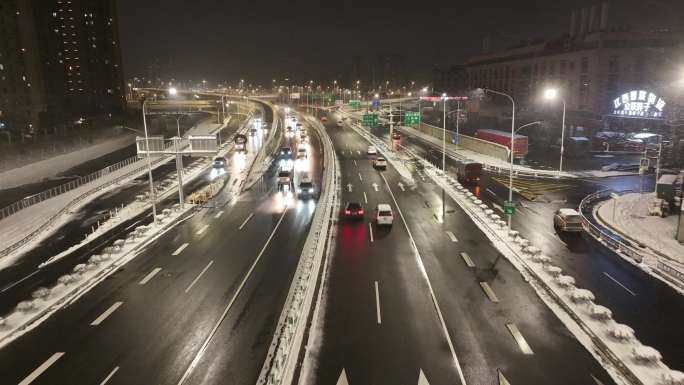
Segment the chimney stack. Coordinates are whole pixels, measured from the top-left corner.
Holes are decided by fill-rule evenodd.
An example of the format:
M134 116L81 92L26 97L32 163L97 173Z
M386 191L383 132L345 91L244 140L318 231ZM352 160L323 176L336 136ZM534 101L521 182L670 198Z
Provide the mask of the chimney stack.
M601 6L600 31L606 31L608 28L608 21L609 3L606 1L604 1Z
M597 9L596 5L592 5L590 9L589 18L587 29L587 33L592 33L595 29L595 25L597 21L596 14Z
M580 35L584 35L587 31L587 23L588 15L587 8L582 8L581 10L580 23L579 33Z
M574 37L576 35L577 19L577 13L574 9L571 13L570 18L570 24L569 33L570 37Z

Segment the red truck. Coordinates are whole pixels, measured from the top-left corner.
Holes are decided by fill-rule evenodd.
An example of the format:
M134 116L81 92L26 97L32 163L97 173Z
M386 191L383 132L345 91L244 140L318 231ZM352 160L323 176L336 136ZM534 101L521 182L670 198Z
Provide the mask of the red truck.
M457 160L457 179L462 183L470 184L471 183L478 183L481 177L482 169L482 165L481 163L469 160Z
M503 145L510 149L511 136L510 132L487 129L480 129L476 131L475 136L480 139ZM528 152L528 137L523 135L516 134L514 141L514 158L524 158Z

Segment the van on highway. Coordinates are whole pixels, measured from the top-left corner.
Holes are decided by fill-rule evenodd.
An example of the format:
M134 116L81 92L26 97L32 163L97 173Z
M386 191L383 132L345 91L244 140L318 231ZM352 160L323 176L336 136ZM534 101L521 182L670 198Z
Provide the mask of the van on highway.
M583 231L582 222L582 218L579 212L573 209L569 208L562 208L557 210L554 216L554 227L558 230L564 232L579 232Z
M392 209L389 204L382 203L378 204L375 210L375 221L378 226L392 226L394 218Z

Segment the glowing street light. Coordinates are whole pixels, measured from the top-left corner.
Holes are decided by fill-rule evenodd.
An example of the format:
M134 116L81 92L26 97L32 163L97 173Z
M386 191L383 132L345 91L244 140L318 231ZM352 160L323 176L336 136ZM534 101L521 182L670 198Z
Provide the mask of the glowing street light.
M559 97L559 93L557 89L553 88L549 88L544 91L544 98L547 100L554 100L560 98L562 102L563 107L562 120L561 143L560 152L560 160L558 174L559 178L562 171L563 162L564 146L565 119L566 115L566 103L565 98Z
M170 87L168 90L168 94L171 96L176 96L178 93L177 89L174 87Z

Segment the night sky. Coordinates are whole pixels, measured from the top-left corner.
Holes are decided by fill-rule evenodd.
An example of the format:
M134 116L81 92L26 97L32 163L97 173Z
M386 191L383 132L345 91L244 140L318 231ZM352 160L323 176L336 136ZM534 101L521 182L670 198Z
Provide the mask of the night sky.
M342 74L349 69L352 55L372 55L376 53L404 53L409 73L416 74L416 80L427 79L433 65L460 62L469 55L480 52L483 37L490 36L493 47L511 45L528 38L562 34L568 30L570 10L592 2L583 0L559 2L554 0L408 1L319 1L279 2L219 0L119 0L119 18L126 76L145 75L145 66L156 60L167 64L172 74L181 79L236 80L242 78L249 82L267 84L274 78L289 77L296 81L342 78ZM658 8L671 1L684 3L680 0L641 0Z

